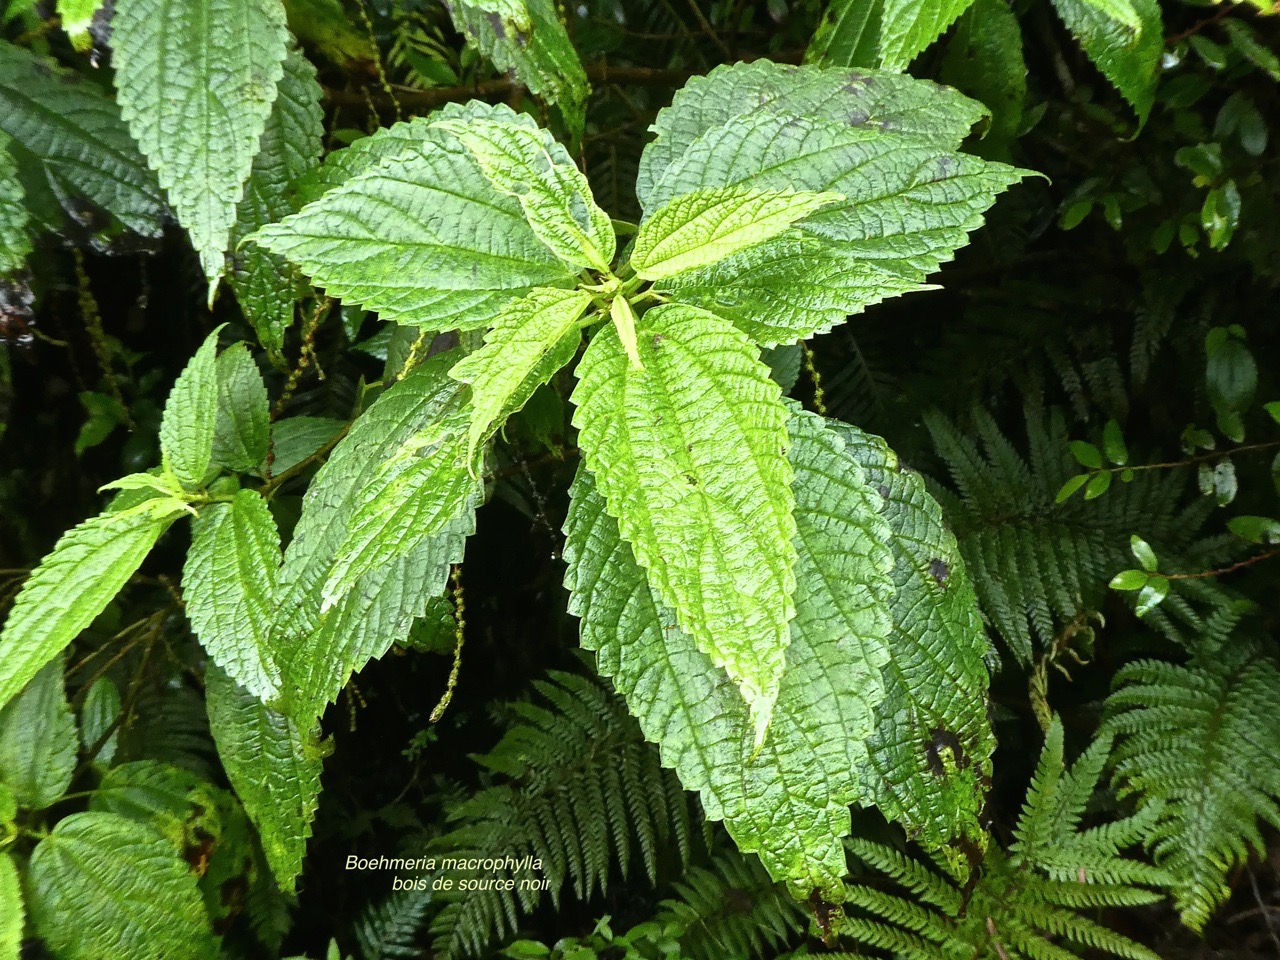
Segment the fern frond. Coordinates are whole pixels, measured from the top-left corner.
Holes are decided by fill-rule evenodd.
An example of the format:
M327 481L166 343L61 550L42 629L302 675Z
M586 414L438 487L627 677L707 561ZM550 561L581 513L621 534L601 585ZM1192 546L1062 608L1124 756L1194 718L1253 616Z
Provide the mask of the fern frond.
M418 931L423 924L431 898L431 892L412 889L400 889L384 898L370 902L361 912L353 924L353 932L360 960L411 960L421 955L421 949L415 942Z
M894 956L924 960L959 960L963 958L1026 958L1048 960L1077 957L1082 950L1095 950L1134 960L1157 960L1151 951L1084 914L1099 908L1153 903L1161 894L1151 887L1166 879L1162 870L1121 856L1119 842L1130 835L1132 825L1080 831L1079 824L1100 777L1110 748L1109 738L1098 739L1069 769L1064 763L1063 726L1057 720L1052 724L1008 853L991 843L970 889L961 891L961 881L936 872L899 852L862 838L849 839L848 846L859 858L882 873L897 890L882 882L851 887L846 906L852 908L840 931L854 940L891 952Z
M1276 735L1276 717L1280 715L1280 668L1239 635L1228 643L1209 638L1203 651L1183 666L1152 660L1135 661L1119 670L1107 707L1106 729L1118 738L1113 771L1122 796L1133 795L1155 822L1147 840L1155 862L1170 874L1175 904L1187 926L1199 931L1228 895L1227 874L1254 853L1265 849L1258 822L1262 819L1280 829L1280 739ZM1221 617L1209 629L1220 634Z
M449 812L455 829L429 844L430 853L443 858L536 858L542 861L540 872L489 871L485 874L516 880L516 890L451 890L436 895L445 905L430 924L436 956L452 958L481 952L488 943L517 929L520 914L530 912L547 894L557 907L567 883L579 901L607 891L611 876L631 877L639 867L655 883L663 858L674 857L685 863L691 846L688 802L673 773L661 768L656 750L644 742L638 727L619 700L596 682L569 673L551 672L549 680L534 683L546 706L526 702L513 708L517 721L496 747L477 761L505 781L484 789Z

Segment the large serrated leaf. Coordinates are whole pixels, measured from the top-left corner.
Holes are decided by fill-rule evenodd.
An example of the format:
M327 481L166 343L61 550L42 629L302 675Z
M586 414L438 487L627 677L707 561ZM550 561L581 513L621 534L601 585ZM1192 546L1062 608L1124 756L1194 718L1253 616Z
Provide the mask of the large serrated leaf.
M453 135L470 151L487 179L499 193L517 198L534 233L558 258L575 267L606 271L616 251L616 239L609 216L596 205L586 178L576 166L565 148L548 133L530 122L503 122L456 119L437 121L435 127Z
M313 66L298 50L291 50L285 59L283 75L239 204L232 234L231 265L228 276L242 309L274 363L282 363L283 334L293 321L295 300L308 289L285 259L250 242L241 246L239 242L259 227L280 220L298 210L301 204L294 192L294 183L317 166L322 151L323 113L320 103L322 92Z
M279 0L118 0L111 25L115 79L122 116L159 178L180 223L186 227L211 285L221 276L238 205L276 95L289 40L283 5Z
M152 829L115 814L85 811L65 818L36 846L28 868L29 907L34 929L59 960L101 960L125 956L133 960L211 960L219 953L193 872L174 853L169 843Z
M863 0L857 3L844 0L833 0L827 7L823 17L805 53L805 61L843 67L873 67L878 63L880 34L884 11L884 0Z
M915 58L941 36L960 15L972 4L975 0L884 0L879 46L879 66L887 70L898 72L905 70ZM856 4L871 2L871 0L851 0Z
M62 658L58 657L43 667L17 697L0 710L0 782L7 786L20 806L38 810L48 806L60 798L69 786L76 766L78 742L76 726L65 695Z
M23 935L25 913L23 897L16 865L8 853L0 853L0 960L20 960Z
M942 150L955 150L984 112L979 105L950 89L928 81L874 71L791 66L762 60L717 67L705 76L692 78L658 114L652 128L658 137L647 145L641 157L637 179L637 196L646 210L653 210L658 203L650 194L671 165L702 137L717 137L724 129L762 117L805 117L811 121L907 137L931 144Z
M216 360L217 403L214 433L211 451L212 462L225 469L242 473L254 473L260 470L267 454L270 435L268 394L261 375L247 347L241 342L226 349Z
M795 527L785 412L778 387L749 341L731 326L708 313L678 304L647 311L638 332L639 370L630 361L613 327L603 328L592 341L576 371L579 381L573 396L580 448L605 500L657 592L698 644L739 685L762 737L776 698L790 638L788 624L795 612Z
M16 161L33 220L46 229L110 237L122 225L148 238L160 236L164 206L162 192L132 140L115 103L93 82L13 44L0 42L0 130L12 139L10 149Z
M168 498L156 498L126 510L105 512L85 521L65 533L29 577L15 600L0 636L0 707L8 703L35 675L97 617L137 569L163 531L187 509L183 502Z
M468 329L487 326L501 306L536 286L568 285L579 272L554 255L529 225L519 199L499 191L447 126L417 121L377 140L387 153L371 148L352 158L354 168L363 171L326 191L295 215L261 229L252 236L265 247L291 259L332 295L379 312L384 319L437 329ZM513 111L502 106L443 113L519 123Z
M482 347L461 360L449 372L450 377L471 385L470 417L467 460L473 463L477 448L500 428L509 416L523 407L537 387L549 381L556 372L571 361L581 340L579 320L591 303L590 295L583 291L539 288L520 300L512 302L495 320Z
M335 569L334 559L351 526L371 468L390 459L411 440L436 423L446 405L455 401L461 386L446 375L460 355L452 351L427 359L384 393L355 423L311 484L278 580L276 620L272 632L272 649L277 652L286 685L281 704L300 720L318 715L339 692L350 674L406 637L415 620L425 615L431 600L443 593L451 565L461 559L465 538L474 530L474 505L469 503L444 529L418 542L408 553L366 571L342 601L322 610L324 589Z
M884 517L892 530L894 599L889 661L884 668L887 696L877 710L876 728L863 781L872 801L891 819L898 820L919 844L937 851L959 837L980 845L986 841L979 819L990 777L994 741L986 713L988 676L983 658L989 646L978 614L976 598L953 535L944 525L940 506L926 490L922 477L903 468L882 440L834 420L830 426L845 439L849 456L863 466L869 483L884 499ZM962 862L959 852L947 851Z
M263 498L254 490L240 490L230 503L215 503L204 508L193 526L193 534L183 573L183 591L188 617L195 633L213 660L236 681L264 701L279 695L279 675L269 648L270 629L275 613L274 590L281 559L280 541L275 522Z
M305 848L318 802L323 753L319 739L318 723L311 721L302 724L265 704L213 666L206 673L206 698L211 731L227 775L260 835L267 860L279 886L291 893L301 869Z
M160 446L165 465L187 490L197 489L202 483L211 463L216 428L218 404L218 380L216 358L218 330L214 330L205 340L175 382L166 401L160 431Z
M8 148L9 140L7 135L0 133L0 278L22 269L33 247L28 228L29 215L24 200L24 191L18 175L18 168Z
M774 716L762 748L755 750L750 713L732 683L676 624L673 614L660 603L607 511L589 472L581 468L573 488L565 551L571 612L582 618L582 645L597 652L600 672L612 678L649 739L661 747L663 764L675 770L686 788L698 791L707 816L724 822L741 849L758 853L771 875L805 899L815 889L835 900L846 868L840 840L850 831L848 805L861 799L857 772L866 762L865 741L872 728L872 713L883 694L880 671L888 656L882 641L889 627L889 533L878 514L879 504L838 438L813 415L797 414L790 421L799 556L797 610Z
M1054 8L1089 57L1108 80L1134 109L1140 127L1144 125L1154 101L1164 46L1164 35L1160 7L1157 0L1132 0L1119 8L1116 0L1053 0ZM1137 16L1137 26L1132 21L1130 11Z
M642 221L631 253L630 262L637 275L647 280L659 280L687 271L712 265L734 254L760 245L789 230L792 225L827 205L845 199L840 194L782 190L760 190L743 185L733 187L696 191L675 197Z
M531 91L560 106L571 127L581 133L589 85L584 69L557 10L556 0L447 0L446 5L456 27L501 71L513 73L516 79Z
M984 103L991 112L991 122L980 146L983 156L1003 155L1020 129L1027 92L1027 65L1024 57L1021 27L1007 0L977 0L958 21L950 37L940 71L941 80Z

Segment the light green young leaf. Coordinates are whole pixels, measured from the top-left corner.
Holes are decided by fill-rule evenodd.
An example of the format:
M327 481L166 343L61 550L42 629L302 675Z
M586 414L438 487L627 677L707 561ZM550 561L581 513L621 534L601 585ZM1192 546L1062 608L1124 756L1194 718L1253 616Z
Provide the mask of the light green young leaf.
M759 190L744 185L726 188L697 191L675 197L642 221L629 260L639 277L650 280L660 280L690 270L711 265L736 253L759 245L789 230L792 225L827 205L844 200L841 194L782 190Z
M224 254L228 247L238 205L276 95L289 40L281 0L118 0L112 20L113 63L121 114L163 186L180 223L187 229L212 289L225 270Z
M642 369L633 367L613 327L600 328L576 370L579 382L573 396L580 448L603 496L662 601L673 607L680 625L738 685L755 721L757 742L763 737L779 688L794 612L796 546L785 412L778 387L746 337L713 315L682 305L659 306L646 313L637 332Z
M87 52L93 48L93 38L90 32L90 28L94 15L106 0L57 0L57 12L63 29L75 50L81 53Z
M921 475L905 470L882 440L835 420L827 425L845 440L849 457L864 467L868 484L884 498L884 518L891 528L894 563L890 660L883 669L887 695L876 711L876 733L869 743L870 762L863 775L864 787L887 818L902 823L911 837L927 849L941 851L957 866L962 858L954 840L960 836L981 847L987 838L980 819L991 771L995 743L987 716L988 673L983 659L989 646L979 615L975 594L954 536L944 524L941 507L928 492Z
M1130 11L1119 10L1113 0L1052 0L1058 14L1089 57L1135 111L1140 127L1144 124L1153 103L1164 46L1163 26L1158 0L1131 0L1123 4L1136 14L1136 23L1114 18L1111 14L1119 11L1128 21Z
M637 332L637 317L634 309L625 294L619 293L614 296L610 304L610 316L616 333L632 367L638 370L643 369L643 363L639 354Z
M178 498L182 498L185 492L181 484L174 475L157 471L155 472L135 473L124 476L101 486L99 492L108 490L135 491L151 491L158 495Z
M193 525L193 534L183 573L183 594L192 628L213 661L223 668L235 681L266 702L279 694L280 679L269 648L269 631L275 614L274 591L281 559L280 538L267 504L255 490L240 490L230 503L215 503L205 507Z
M260 226L283 219L301 208L293 188L296 181L317 166L321 155L323 130L322 92L313 66L296 48L287 54L277 96L269 116L239 205L231 237L232 250L228 277L240 306L273 363L282 364L283 332L293 323L295 299L307 292L307 285L283 257L273 254L253 243L239 243Z
M457 397L461 386L446 373L461 357L452 352L428 358L386 391L355 423L310 484L279 578L272 646L284 674L285 688L282 704L291 715L309 723L337 695L351 673L407 637L416 619L426 615L433 600L444 592L451 564L461 560L465 538L474 530L474 507L470 504L438 533L421 540L406 554L367 571L342 601L323 610L323 589L335 571L334 561L362 502L371 464L384 463L433 424Z
M24 199L24 192L15 161L8 149L9 139L6 134L0 132L0 278L22 269L33 248L31 237L28 231L28 214Z
M206 671L206 695L211 731L227 775L260 835L267 860L278 884L288 892L294 891L318 802L323 753L316 721L302 725L265 704L214 666Z
M236 342L216 359L216 414L211 459L217 466L240 473L255 473L260 470L267 454L270 431L268 394L258 368L245 344Z
M518 81L531 92L559 105L572 130L581 133L586 100L589 90L586 74L558 12L555 0L450 0L446 4L455 26L499 71L513 73Z
M151 239L161 235L164 201L159 185L134 144L114 102L94 82L13 44L0 42L0 130L11 138L10 150L16 162L33 222L50 231L65 230L67 217L82 218L78 205L86 202L112 216L111 224L93 232L108 240L123 226Z
M647 738L660 746L663 763L674 769L687 789L697 790L708 817L723 821L741 849L758 853L769 872L803 898L816 889L835 900L846 868L841 840L850 830L848 804L862 801L858 771L865 766L873 711L883 695L881 672L887 657L883 641L888 625L890 535L878 513L879 500L834 434L815 415L795 413L789 424L795 483L798 565L797 611L774 715L764 746L756 751L749 711L733 683L675 622L675 617L656 596L584 467L575 481L566 529L567 585L571 591L570 610L581 618L582 645L598 653L598 666L624 696Z
M16 865L8 853L0 853L0 960L20 960L22 943L25 913L23 897Z
M576 166L565 148L547 132L522 116L518 123L456 119L439 121L433 125L457 138L471 153L485 176L498 192L517 199L534 233L558 258L575 267L606 271L615 254L616 240L609 216L596 205L586 178Z
M38 672L96 618L132 575L160 536L177 517L186 512L186 503L172 498L157 498L119 512L108 511L87 520L65 533L27 580L12 607L0 637L0 707L8 703Z
M493 328L486 334L484 346L459 361L449 372L451 378L471 385L471 415L467 441L467 463L474 463L478 448L503 425L508 417L522 408L537 387L549 381L556 372L571 361L581 340L579 320L591 303L589 293L551 288L539 288L523 298L508 305L495 319Z
M36 847L28 868L29 909L35 931L59 960L102 960L107 957L128 957L132 960L212 960L219 952L193 871L155 830L115 814L84 811L64 818Z
M20 807L40 810L58 800L69 786L76 766L78 747L76 725L65 696L62 658L56 658L39 671L19 695L0 710L0 779L12 792Z
M556 257L531 228L519 200L495 189L469 151L459 150L456 136L436 123L417 121L385 136L371 137L386 153L370 148L351 158L351 167L362 171L326 191L297 214L261 228L252 239L296 263L331 295L379 312L382 318L431 329L471 329L487 326L502 306L537 286L570 286L579 271ZM482 105L466 110L442 111L443 116L518 122L510 108Z
M166 401L160 431L160 445L164 464L189 491L200 487L210 467L215 434L218 405L218 379L216 361L217 339L220 328L209 335L177 379Z

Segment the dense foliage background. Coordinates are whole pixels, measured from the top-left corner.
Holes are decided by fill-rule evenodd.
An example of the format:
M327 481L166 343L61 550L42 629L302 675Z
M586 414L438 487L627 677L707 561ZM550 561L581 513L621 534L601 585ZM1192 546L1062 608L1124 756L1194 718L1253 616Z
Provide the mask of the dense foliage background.
M942 504L978 598L990 644L990 719L998 746L982 818L995 851L962 889L914 875L872 842L912 850L874 809L855 813L849 929L831 923L831 904L795 902L708 820L578 651L578 622L565 611L562 527L578 455L566 372L510 422L491 459L487 503L436 621L360 672L326 713L323 790L295 899L278 890L220 766L205 716L206 661L184 614L180 586L189 528L175 527L65 657L66 693L81 734L67 791L0 809L0 846L20 856L126 763L156 760L191 777L147 800L125 783L114 811L151 809L201 882L225 956L351 955L372 958L483 955L522 937L516 956L558 955L736 957L880 948L920 957L866 918L925 933L920 908L889 903L893 890L956 920L937 956L1072 956L1017 940L1022 916L1065 951L1109 946L1103 935L1074 938L1070 923L1093 921L1167 958L1280 956L1280 674L1275 663L1280 554L1280 329L1275 320L1280 266L1280 21L1266 5L976 0L972 5L904 5L921 18L938 6L942 35L888 55L904 4L770 0L586 0L562 13L590 89L530 93L528 77L496 68L435 0L288 0L289 24L324 88L324 149L337 150L392 122L475 97L527 111L566 143L610 216L637 221L636 169L651 122L686 80L738 59L893 67L959 87L991 110L965 150L1037 172L1001 197L965 249L931 278L938 288L885 302L773 359L797 400L883 437ZM413 343L376 316L303 287L280 323L250 321L227 284L208 307L208 279L184 229L122 229L68 177L33 200L33 251L0 284L0 614L62 533L104 507L103 484L159 463L161 411L175 379L210 333L251 343L277 419L313 418L314 438L271 502L282 531L296 522L311 469ZM528 851L558 864L557 889L523 904L390 889L391 873L346 870L347 857L470 851L486 856ZM112 92L111 0L104 5L10 2L0 7L4 40ZM1044 876L1077 862L1114 870L1112 895L1074 902L1003 873L1023 861L1044 864ZM0 56L0 121L21 181L36 170L17 126L22 85ZM43 723L0 713L0 782ZM1088 800L1083 824L1124 824L1060 857ZM81 956L28 930L23 956ZM1037 822L1020 814L1045 740ZM1115 868L1107 841L1160 871ZM1108 33L1137 34L1143 43L1106 47ZM1063 754L1076 765L1053 796ZM1070 919L1044 919L1052 902Z

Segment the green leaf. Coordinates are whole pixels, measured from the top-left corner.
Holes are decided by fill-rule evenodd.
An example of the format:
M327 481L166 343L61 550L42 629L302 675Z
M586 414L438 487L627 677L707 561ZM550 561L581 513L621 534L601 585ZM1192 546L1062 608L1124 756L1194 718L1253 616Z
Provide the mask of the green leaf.
M267 454L270 432L268 395L260 373L247 347L242 343L235 343L216 359L217 405L211 458L213 463L228 470L243 473L255 473L260 470Z
M330 418L301 416L278 420L271 426L273 459L271 465L272 475L279 475L311 456L332 440L347 425L342 421Z
M80 741L86 751L96 746L101 738L109 732L120 718L121 700L118 689L110 677L102 676L92 684L85 695L80 711ZM109 766L114 758L118 744L118 732L112 732L96 754L95 763Z
M1110 419L1104 427L1103 440L1103 446L1107 459L1113 464L1119 466L1126 465L1128 458L1128 452L1123 433L1117 421Z
M263 498L254 490L240 490L230 503L214 503L203 508L193 527L192 541L183 571L183 590L187 615L194 631L211 658L237 682L265 701L278 695L281 681L269 647L269 632L275 614L274 591L281 559L280 538L273 518Z
M0 852L0 960L20 960L25 913L22 892L16 865L8 853Z
M600 328L578 366L574 421L584 458L622 532L664 603L674 608L678 621L713 662L726 670L750 706L758 740L763 737L779 688L794 606L796 557L791 468L786 458L786 415L777 385L745 336L713 315L681 304L648 310L637 333L643 369L633 367L613 327Z
M1276 423L1280 423L1280 401L1273 401L1262 405L1265 411Z
M93 48L94 42L90 29L95 14L104 4L106 0L57 0L57 11L62 27L76 52L85 53Z
M1230 39L1232 47L1243 57L1275 80L1280 80L1280 56L1259 38L1253 25L1241 19L1235 18L1227 18L1222 21L1222 26Z
M1150 579L1148 571L1135 569L1123 570L1114 576L1109 583L1111 589L1123 591L1130 591L1139 590L1146 586Z
M8 148L9 137L0 132L0 277L22 270L33 246L27 227L29 216L24 200L24 193L17 166Z
M793 225L826 205L842 201L845 197L836 193L817 193L788 190L759 190L744 186L694 192L673 198L642 221L629 260L637 275L647 280L659 280L693 269L710 265L743 250L759 245L784 233Z
M581 133L589 85L585 72L558 12L555 0L449 0L446 5L455 26L501 72L510 72L529 91L559 105L571 128Z
M1160 604L1168 594L1169 582L1165 577L1151 576L1139 592L1135 609L1136 616L1141 617Z
M222 273L237 209L277 93L288 42L283 5L277 0L118 0L112 20L112 40L116 87L122 116L164 188L179 222L187 229L212 289Z
M884 498L884 520L889 524L894 561L891 630L888 640L890 659L883 669L887 695L876 711L876 732L869 744L870 763L862 775L867 793L887 818L901 822L916 842L947 857L957 870L965 862L956 837L981 847L987 843L982 820L995 743L987 716L988 671L984 660L990 647L979 614L973 586L954 536L944 523L942 510L919 474L905 470L882 440L834 420L828 425L844 439L849 456L863 466L869 486Z
M458 119L437 121L435 128L452 135L470 152L486 178L499 193L517 199L533 232L557 257L574 267L606 271L615 253L616 241L610 217L596 205L587 181L563 145L524 116L502 122Z
M755 747L754 720L734 684L697 646L658 598L598 493L591 472L580 468L571 493L565 552L571 612L580 617L582 646L597 652L599 668L622 693L648 739L660 745L663 763L675 770L686 788L698 791L707 817L723 821L741 849L758 853L772 876L803 897L815 889L834 899L846 870L841 840L850 830L848 805L861 799L857 771L864 764L872 711L884 693L879 670L885 662L890 534L878 513L877 498L835 434L812 414L797 413L789 423L795 474L797 567L796 614L773 719L763 746Z
M1145 571L1154 572L1158 566L1158 560L1154 551L1148 543L1135 534L1130 537L1131 551L1134 556L1140 563Z
M194 875L184 861L175 856L168 842L152 829L115 814L85 811L65 818L37 846L28 865L29 908L35 931L60 960L101 960L105 957L128 957L132 960L211 960L219 953Z
M0 709L0 780L6 784L21 807L39 810L57 801L69 787L76 765L78 742L75 722L68 705L64 689L62 658L57 658L43 667L17 697Z
M1072 496L1089 481L1091 475L1087 473L1075 475L1068 479L1059 490L1055 497L1055 504L1059 504L1064 502Z
M365 497L371 470L390 459L434 426L449 405L457 403L461 386L446 373L461 357L454 351L426 359L385 392L357 419L310 485L279 576L272 645L286 682L281 706L302 721L319 715L354 671L407 637L415 620L427 614L432 600L444 592L451 564L461 560L465 538L474 530L474 509L470 504L439 532L421 540L406 553L385 564L371 566L342 601L322 609L324 588L334 574L342 575L334 560ZM458 431L464 437L468 423L464 417Z
M838 67L874 67L878 64L880 35L884 12L884 0L833 0L827 7L825 14L805 54L805 62L819 62Z
M1280 521L1271 518L1258 516L1240 516L1231 519L1228 523L1229 530L1237 536L1249 542L1257 544L1273 544L1280 543Z
M477 449L504 424L508 417L522 408L538 386L547 383L556 372L571 361L581 340L579 320L592 301L588 292L540 288L509 305L495 318L493 327L485 336L484 346L459 361L449 372L449 376L471 386L471 414L467 440L467 463L474 463Z
M379 142L392 149L367 169L326 192L295 215L260 229L252 239L296 263L331 295L379 312L384 319L436 329L470 329L487 326L504 304L538 286L569 285L579 272L554 255L530 226L518 199L496 190L470 152L458 149L457 137L438 123L417 122ZM444 119L460 116L521 124L507 107L474 105L436 115ZM403 139L410 134L418 139L410 145Z
M879 66L887 70L898 72L905 71L914 58L931 45L971 4L974 0L883 0L884 4L879 51Z
M1089 500L1095 499L1107 492L1112 482L1114 474L1108 471L1093 474L1085 488L1084 499Z
M636 328L637 324L637 314L625 294L619 293L612 298L610 305L610 320L632 367L638 370L644 368L639 352Z
M1070 446L1070 451L1075 460L1083 466L1096 470L1102 467L1102 454L1095 445L1084 441L1071 441Z
M1027 72L1020 25L1007 0L976 0L957 22L949 41L939 75L940 80L981 101L990 111L991 121L978 151L987 157L1007 154L1009 145L1020 132L1027 95Z
M193 490L201 486L210 469L217 421L219 382L216 359L218 330L214 330L204 341L177 379L167 399L160 429L160 446L165 467L176 476L186 489Z
M267 860L279 886L292 894L300 869L318 802L323 754L317 722L300 723L269 706L238 685L215 666L206 670L206 695L211 731L228 778L260 834Z
M232 250L228 277L241 308L274 364L283 364L283 333L293 322L295 301L309 289L296 270L283 258L251 242L241 245L241 241L260 226L283 219L301 208L293 187L296 181L318 165L322 149L323 113L320 103L322 92L313 66L298 50L290 50L285 60L277 96L269 116L236 215L231 237Z
M159 537L177 517L186 512L186 504L169 498L151 499L131 509L104 513L86 520L63 535L27 580L13 605L0 636L0 707L8 703L34 676L96 618L131 577Z
M33 221L48 230L92 233L110 239L123 226L151 239L161 235L164 204L161 189L134 144L114 102L94 82L15 45L0 42L0 130L11 138L10 151L17 164ZM106 227L95 221L102 211L109 216Z
M1158 0L1132 0L1128 3L1119 3L1114 0L1053 0L1054 7L1067 27L1102 73L1133 108L1137 116L1139 128L1144 125L1154 100L1164 43L1164 32ZM1115 18L1110 14L1122 6L1131 8L1136 17L1136 24ZM1132 20L1128 10L1121 10L1125 19Z
M204 842L211 848L215 847L221 830L218 813L219 797L223 792L194 772L151 760L140 760L119 765L106 772L90 799L90 810L119 816L151 828L169 843L171 855L180 855Z

